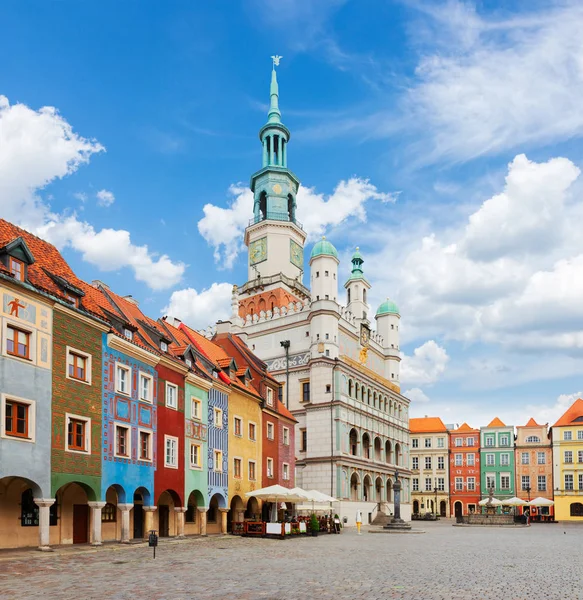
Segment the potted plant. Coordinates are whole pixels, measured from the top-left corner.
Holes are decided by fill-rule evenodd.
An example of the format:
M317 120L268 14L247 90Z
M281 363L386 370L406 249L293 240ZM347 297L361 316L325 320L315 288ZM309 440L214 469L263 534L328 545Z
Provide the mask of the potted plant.
M320 528L318 519L317 518L315 514L311 514L310 524L310 528L312 536L316 537L318 534Z

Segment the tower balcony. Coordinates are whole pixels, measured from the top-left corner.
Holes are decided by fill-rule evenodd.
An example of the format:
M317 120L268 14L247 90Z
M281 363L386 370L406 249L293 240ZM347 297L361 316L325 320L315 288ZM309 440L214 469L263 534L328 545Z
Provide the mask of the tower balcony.
M269 211L265 216L261 215L253 218L249 220L249 227L263 221L269 220L276 221L290 222L294 223L297 227L303 231L303 226L300 222L295 219L290 219L288 212L277 212Z

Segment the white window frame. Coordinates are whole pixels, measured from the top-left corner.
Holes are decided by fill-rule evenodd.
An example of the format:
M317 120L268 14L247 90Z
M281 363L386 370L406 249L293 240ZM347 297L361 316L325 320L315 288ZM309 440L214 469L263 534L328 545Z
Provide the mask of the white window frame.
M139 378L138 376L139 388L138 393L140 401L152 404L153 402L154 379L153 376L142 371L139 371ZM142 379L149 380L149 398L142 398Z
M124 423L114 422L114 456L118 458L126 460L130 460L132 456L131 433L131 427L128 423ZM118 437L117 432L118 428L122 428L127 430L127 454L119 454L118 449Z
M486 473L485 477L485 481L487 490L496 488L496 474L494 473ZM488 483L489 480L493 481L494 486L489 486Z
M36 402L32 400L27 399L10 394L2 393L1 396L1 410L0 437L14 441L35 443L36 435ZM6 434L5 422L6 408L6 401L14 401L18 403L29 405L28 414L28 437L24 437L14 436Z
M574 475L571 473L565 473L563 478L565 491L570 491L574 490ZM570 488L567 484L567 480L568 476L570 479Z
M419 491L419 478L413 478L412 481L412 491L417 492Z
M282 466L282 479L288 481L290 478L290 467L289 463L283 463Z
M432 478L425 478L425 492L431 492L432 490Z
M234 456L233 459L233 478L239 480L243 479L243 458L240 456ZM240 465L240 473L237 477L235 467L236 461L239 461Z
M510 454L508 453L501 453L500 456L500 466L509 466L510 464Z
M131 368L119 362L115 362L115 379L114 386L116 394L121 394L127 396L131 396ZM124 391L120 390L119 385L118 373L119 369L125 371L127 376L127 386L129 391Z
M468 477L467 480L467 490L470 491L475 491L475 477Z
M546 464L546 454L544 451L542 451L537 452L537 465ZM542 457L542 461L541 459Z
M531 482L530 475L521 475L521 491L526 491L527 488L531 488Z
M26 364L37 364L37 333L36 329L31 328L24 323L5 317L2 329L2 354L8 358L20 361ZM28 359L11 354L8 353L7 348L8 336L7 331L9 325L22 331L29 334L29 357Z
M154 438L153 431L149 429L138 428L138 432L137 441L138 445L137 452L137 461L152 463L153 461L153 440ZM148 450L149 458L141 458L140 456L141 450L141 446L140 433L144 433L148 434L149 438L149 448Z
M432 456L426 456L424 462L424 470L431 470L433 466Z
M463 439L461 438L456 438L455 441L455 447L462 447L463 445Z
M289 428L285 427L283 427L283 445L285 445L289 446L290 444L290 432Z
M455 466L463 466L463 454L461 453L456 453L454 457L454 462Z
M237 415L233 415L233 435L237 437L243 437L243 418ZM240 432L238 435L236 432L236 422L239 421L240 425Z
M165 406L173 410L178 410L178 385L174 384L167 381L165 383ZM175 394L174 399L175 397L175 404L169 404L169 389L173 389Z
M499 438L500 446L502 446L506 447L510 446L510 438L508 434L501 434Z
M490 435L486 436L485 437L485 446L488 447L494 447L494 436Z
M87 455L91 455L91 418L84 416L69 413L65 413L65 450L68 452ZM73 449L69 448L68 429L70 420L84 421L85 425L85 429L84 442L85 450Z
M583 450L578 450L577 453L577 462L580 463L578 464L583 463Z
M563 462L566 464L573 464L573 451L571 450L565 450L563 456ZM567 459L567 455L569 455L569 460Z
M250 441L256 442L257 440L257 425L255 422L249 421L248 424L248 436ZM253 428L254 432L254 437L251 437L251 428Z
M256 461L252 460L248 460L248 468L249 480L252 481L256 481L257 479L257 465ZM254 477L251 477L251 465L253 465Z
M509 473L500 473L500 490L511 490L512 488L512 481L511 474ZM507 487L503 487L502 481L504 477L508 478L508 485Z
M221 408L215 407L213 409L213 423L214 427L218 429L222 429L223 427L223 411Z
M412 448L418 448L419 446L419 439L417 438L412 438L411 440Z
M577 440L583 440L583 429L582 431L581 429L577 431Z
M530 463L530 453L528 452L521 452L521 464L524 465L529 465Z
M547 480L546 475L538 475L537 478L537 491L542 492L546 492L547 490ZM541 487L541 478L544 483L544 487Z
M466 440L466 445L469 447L473 447L475 444L475 438L473 437L468 437Z
M432 438L424 438L424 448L428 449L432 448Z
M437 487L438 491L445 491L445 478L441 477L440 476L437 480Z
M463 491L463 477L455 477L455 491Z
M572 432L573 431L567 430L563 432L563 440L566 441L572 441Z
M467 453L466 456L466 464L468 467L471 466L475 466L475 453Z
M437 469L440 470L444 470L445 468L445 458L442 456L438 456L437 459Z
M266 468L267 472L266 475L269 479L274 477L274 462L273 458L269 457L267 457L266 464Z
M266 434L268 440L274 440L275 438L275 427L273 423L268 421L267 423L267 427Z
M445 442L444 438L440 437L438 438L437 439L437 448L444 448L445 446Z
M267 387L266 390L266 401L268 406L273 406L273 391L271 388Z
M72 381L86 385L91 386L92 382L92 355L67 345L66 348L66 378ZM86 359L86 378L87 379L83 380L69 376L69 354L76 354Z
M486 466L495 466L495 454L493 453L487 453L486 456Z
M412 469L415 470L419 470L419 457L415 456L413 456L412 459Z
M195 396L191 396L191 419L198 421L202 421L203 407L203 403L201 399ZM194 406L197 406L200 410L196 411ZM194 415L197 412L199 412L199 416Z
M189 464L191 470L202 470L202 444L195 442L191 441L189 447ZM192 448L197 446L198 450L198 462L193 464L192 457Z
M175 436L164 435L164 467L171 469L179 469L179 438ZM167 453L168 446L168 442L175 442L175 464L169 463L167 459L168 459L168 451Z
M223 472L223 453L221 450L215 449L213 451L213 471L218 472ZM218 456L218 461L217 459Z

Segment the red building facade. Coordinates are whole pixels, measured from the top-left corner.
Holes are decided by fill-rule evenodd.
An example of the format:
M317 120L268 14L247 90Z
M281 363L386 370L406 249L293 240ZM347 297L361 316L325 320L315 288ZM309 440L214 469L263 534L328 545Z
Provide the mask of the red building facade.
M480 498L480 429L473 429L465 423L457 429L450 431L450 506L451 514L457 516L465 515L477 511Z

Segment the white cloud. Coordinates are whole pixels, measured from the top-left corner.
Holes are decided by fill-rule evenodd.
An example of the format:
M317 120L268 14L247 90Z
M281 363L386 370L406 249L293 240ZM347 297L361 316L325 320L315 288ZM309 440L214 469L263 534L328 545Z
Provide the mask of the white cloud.
M527 405L526 412L534 417L537 422L542 424L549 423L549 425L553 425L567 410L575 401L583 396L583 392L579 391L571 394L560 394L552 406L544 405Z
M176 317L195 329L201 329L214 324L218 320L228 320L231 315L232 284L226 283L213 283L210 288L204 289L200 292L192 288L187 288L173 292L170 298L169 303L161 312L165 315Z
M427 235L412 247L410 242L404 249L394 243L390 231L387 236L389 242L380 253L369 258L367 271L376 289L389 290L402 308L404 340L433 336L470 342L482 341L526 349L583 349L583 309L580 302L583 290L583 241L578 230L583 210L583 204L577 192L579 169L566 158L557 158L541 163L530 161L520 154L509 165L504 188L477 208L463 223L439 234ZM385 269L386 264L397 264L397 269Z
M62 249L69 246L82 253L84 259L102 270L132 269L137 280L142 281L155 290L168 288L179 282L185 270L184 263L173 262L165 255L157 256L148 250L147 246L137 246L131 243L129 231L105 229L97 232L89 223L79 220L75 214L55 214L38 193L53 181L74 173L83 164L88 163L92 155L106 150L97 141L86 139L73 132L72 126L50 106L36 111L22 104L11 105L4 96L0 96L0 203L3 217L47 239ZM102 190L97 197L104 202L113 201L113 193ZM86 199L86 193L76 193L75 198L82 201Z
M103 207L107 207L111 206L114 202L115 198L114 194L110 191L103 189L97 192L96 196L98 200L98 205Z
M412 356L403 355L401 365L401 381L408 385L413 384L430 384L434 383L442 376L445 371L449 358L447 351L433 340L429 340L419 347L415 349Z
M377 188L367 180L354 177L346 181L340 181L331 195L327 196L316 192L313 188L300 187L297 196L297 218L303 225L309 240L315 240L325 232L327 228L337 226L352 217L362 222L366 221L365 203L370 200L377 200L383 202L394 202L397 195L379 192ZM243 248L243 232L253 215L253 193L248 189L240 184L229 187L229 193L232 198L225 209L208 203L203 208L204 216L198 223L199 232L214 249L215 260L223 268L231 268L236 258Z
M84 203L87 201L88 197L86 193L84 192L77 192L73 194L73 197L83 203Z
M439 4L417 4L424 13L423 27L413 27L415 40L421 44L422 55L416 71L417 81L409 90L404 100L408 116L407 125L418 128L423 138L429 138L429 160L445 159L465 160L482 154L569 139L583 135L583 106L580 101L583 94L583 8L580 3L569 3L540 10L532 9L528 15L512 15L492 18L478 14L471 4L452 1ZM385 118L392 121L392 114Z
M419 388L411 388L403 393L403 395L414 403L425 403L430 401L430 398Z

